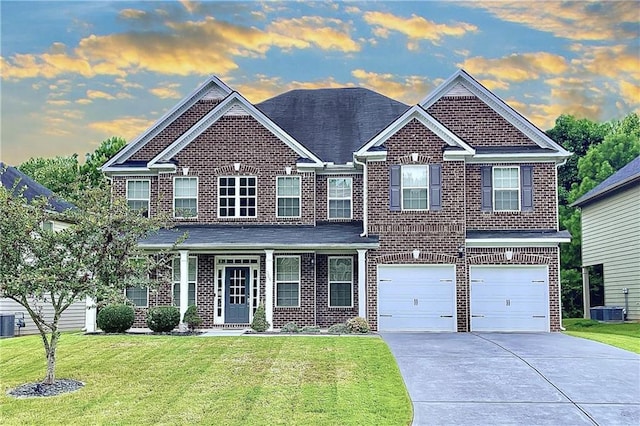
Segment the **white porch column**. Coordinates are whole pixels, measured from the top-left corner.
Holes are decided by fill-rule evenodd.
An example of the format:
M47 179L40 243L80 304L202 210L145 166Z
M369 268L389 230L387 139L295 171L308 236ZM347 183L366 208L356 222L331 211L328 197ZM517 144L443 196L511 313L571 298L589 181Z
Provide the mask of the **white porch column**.
M590 318L590 290L589 275L589 271L588 267L582 267L583 292L583 310L584 308L583 318L588 319Z
M265 263L265 308L266 320L270 325L269 330L273 329L273 305L274 283L274 267L273 263L274 259L273 256L274 250L265 250Z
M366 281L366 249L358 249L358 292L359 304L358 308L359 316L363 318L367 318L367 313L366 309L367 305Z
M181 331L187 331L188 327L186 323L183 322L183 319L188 307L188 282L189 250L180 250L180 299L179 303L180 311L180 323L179 327Z
M96 332L97 326L96 328L97 308L95 301L89 296L86 296L86 300L85 302L86 306L85 315L85 328L87 333L92 333Z

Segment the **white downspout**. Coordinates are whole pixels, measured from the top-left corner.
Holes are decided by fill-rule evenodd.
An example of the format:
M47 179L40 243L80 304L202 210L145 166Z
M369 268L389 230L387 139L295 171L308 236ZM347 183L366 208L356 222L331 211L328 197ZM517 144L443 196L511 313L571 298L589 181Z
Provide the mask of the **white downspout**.
M362 237L366 237L368 234L368 185L367 181L368 176L367 169L367 163L358 161L354 154L354 163L363 166L363 233L359 235Z

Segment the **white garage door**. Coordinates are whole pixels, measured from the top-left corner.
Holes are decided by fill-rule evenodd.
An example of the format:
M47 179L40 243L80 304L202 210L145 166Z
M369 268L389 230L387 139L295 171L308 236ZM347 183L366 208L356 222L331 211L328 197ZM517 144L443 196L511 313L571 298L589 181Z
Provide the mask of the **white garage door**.
M378 327L380 331L456 331L455 265L379 265L378 270Z
M471 331L549 331L549 315L548 274L546 266L471 266L470 270L471 284Z

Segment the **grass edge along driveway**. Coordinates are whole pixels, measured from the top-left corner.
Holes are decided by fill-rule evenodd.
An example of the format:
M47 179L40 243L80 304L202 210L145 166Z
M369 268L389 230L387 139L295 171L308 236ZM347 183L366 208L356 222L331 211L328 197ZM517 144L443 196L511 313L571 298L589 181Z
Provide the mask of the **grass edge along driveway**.
M77 379L85 383L85 387L77 392L50 398L16 399L5 394L7 390L23 383L41 380L44 375L45 361L39 336L31 336L0 340L0 385L0 424L88 424L181 424L192 423L239 425L313 424L318 425L408 425L412 416L411 403L395 360L382 339L361 337L199 337L114 335L90 336L75 333L62 335L58 351L57 377Z
M567 329L564 333L572 336L584 338L600 342L626 350L640 354L640 323L601 323L596 321L585 319L563 319L563 326Z

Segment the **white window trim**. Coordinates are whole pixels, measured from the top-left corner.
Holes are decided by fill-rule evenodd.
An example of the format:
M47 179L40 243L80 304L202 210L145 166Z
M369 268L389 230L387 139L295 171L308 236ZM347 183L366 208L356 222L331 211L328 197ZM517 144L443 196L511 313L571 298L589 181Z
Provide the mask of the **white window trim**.
M400 175L401 173L400 197L401 201L400 203L401 207L401 211L415 211L419 212L428 211L430 203L429 195L429 166L425 164L407 164L401 166ZM427 204L425 209L404 209L404 189L421 189L424 187L405 187L404 182L404 177L403 168L406 167L423 168L426 172L426 182Z
M354 205L353 200L353 177L331 177L327 179L327 220L349 220L353 218ZM350 200L350 217L340 217L332 218L330 215L330 200ZM348 180L350 183L350 192L349 197L330 197L330 180Z
M346 309L354 307L354 264L353 257L349 256L329 256L327 262L327 286L328 284L327 293L328 300L327 302L329 308L344 308ZM346 281L331 281L331 277L330 270L331 259L351 259L351 281L349 282L350 286L351 300L351 304L348 306L335 306L331 305L331 282L340 283L346 283Z
M199 181L198 177L194 176L176 176L173 180L173 217L180 219L198 219L199 203ZM196 194L195 198L196 202L196 214L193 216L176 216L176 208L175 203L177 199L191 199L191 197L182 197L176 198L176 179L194 179L196 183Z
M127 203L131 200L132 201L147 201L147 207L148 217L151 217L150 205L151 189L151 179L126 179L125 186L126 199ZM146 199L142 198L129 198L129 182L149 182L149 191Z
M276 203L275 207L276 211L276 218L300 218L302 209L302 191L301 180L300 176L294 176L284 175L282 176L276 176ZM278 200L281 198L285 199L292 198L297 198L290 196L282 196L278 195L278 187L279 189L278 181L282 178L293 178L297 179L299 188L299 193L298 197L299 205L298 212L300 213L296 216L280 216L278 213Z
M520 212L522 207L521 204L521 172L519 166L492 166L492 175L491 179L492 189L492 208L494 212ZM517 200L518 208L514 210L500 209L496 209L496 190L512 190L515 188L504 188L496 189L495 184L495 169L517 169Z
M258 177L253 175L226 175L222 176L218 176L217 183L217 200L218 204L217 209L217 218L222 219L235 219L254 218L258 218L258 203L259 199L258 194ZM240 198L239 191L239 178L254 178L256 183L255 186L256 191L255 200L256 198L255 212L256 214L252 216L239 216L240 206L239 202ZM220 213L221 208L220 203L221 196L220 195L220 180L223 178L236 178L236 193L235 197L236 201L236 214L233 216L221 216Z
M198 279L198 256L188 256L189 259L195 259L195 281L188 281L187 284L193 283L195 292L194 295L194 304L197 305L198 295L198 287L197 283ZM172 302L173 306L179 306L179 299L177 305L174 299L174 295L175 285L180 283L179 281L175 281L174 277L175 273L174 267L176 259L178 260L178 265L180 264L179 262L180 256L175 256L172 261L172 269L171 273L172 281L171 292ZM187 289L188 292L188 286Z
M301 256L289 255L283 256L274 256L274 269L275 303L275 307L280 308L299 308L301 305L301 279L302 267ZM297 284L298 282L298 301L297 305L293 306L282 306L278 305L278 286L279 282L277 278L277 260L280 258L297 258L299 263ZM291 282L290 280L285 282Z
M134 308L148 308L149 306L149 288L148 286L144 287L146 290L146 303L143 307L143 305L135 305L134 301L133 300L128 298L127 293L127 288L140 288L138 287L133 286L129 286L124 289L124 295L126 299L131 301L131 303L134 303Z

